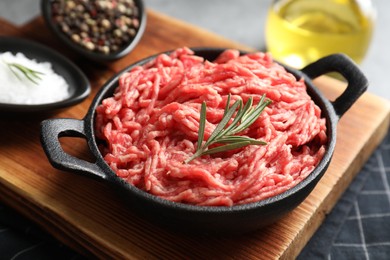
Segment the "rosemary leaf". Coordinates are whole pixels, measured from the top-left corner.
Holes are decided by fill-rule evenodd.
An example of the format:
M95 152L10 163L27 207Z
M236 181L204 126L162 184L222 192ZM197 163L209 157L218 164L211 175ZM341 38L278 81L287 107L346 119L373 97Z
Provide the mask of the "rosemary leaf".
M251 126L257 119L266 106L270 104L272 102L268 100L268 101L263 102L265 97L263 94L263 96L256 108L246 115L246 116L237 127L232 130L230 134L236 134Z
M244 130L253 124L257 119L266 106L267 106L272 102L269 100L265 101L265 95L263 95L260 101L255 108L252 106L253 102L253 98L251 96L243 107L242 100L237 100L229 109L230 99L230 94L229 94L225 108L224 114L222 119L211 134L208 140L203 145L204 139L204 135L206 120L206 104L204 101L201 107L199 128L198 135L198 143L196 152L183 163L188 163L194 159L201 156L240 148L249 145L266 145L266 142L258 140L245 136L234 135ZM209 146L216 143L224 143L224 145L219 146L209 149ZM228 124L235 113L237 113L229 126Z
M225 136L227 137L223 137L218 140L218 143L232 143L237 142L248 141L252 143L250 144L267 144L263 141L262 141L251 138L244 136Z
M242 142L237 142L224 145L209 149L203 152L202 151L202 155L206 155L215 153L222 152L229 150L237 149L251 144L251 142L249 141L240 141Z
M242 110L240 109L239 110L236 115L236 116L230 126L228 126L224 131L223 130L219 136L231 135L232 130L233 130L240 121L242 125L242 119L245 114L247 114L247 111L251 109L253 101L253 99L254 98L250 97ZM242 106L242 100L237 101L235 102L240 102L240 107Z
M204 146L208 146L213 143L214 143L214 140L223 129L228 123L232 117L238 106L239 106L243 103L239 100L234 103L231 108L227 111L225 115L217 126L212 133L207 141Z
M229 109L229 108L231 97L230 93L229 93L225 108L224 113L223 117L224 116L225 116L227 112Z
M206 104L204 101L201 106L200 120L199 124L198 141L197 150L200 150L201 148L204 137L204 133L206 120Z
M38 84L37 80L41 80L41 75L44 75L44 73L34 70L20 64L16 63L11 63L5 62L5 63L13 74L20 80L22 80L21 76L20 78L20 72L26 78L30 81L35 84Z

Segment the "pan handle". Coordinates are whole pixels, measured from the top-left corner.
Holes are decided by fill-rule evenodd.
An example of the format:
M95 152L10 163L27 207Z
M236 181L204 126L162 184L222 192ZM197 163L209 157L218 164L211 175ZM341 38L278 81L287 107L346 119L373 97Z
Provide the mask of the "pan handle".
M49 119L43 121L41 124L41 133L40 137L43 148L49 161L53 167L62 170L73 171L82 175L99 179L106 179L107 176L96 163L92 163L75 157L66 153L63 149L59 140L60 137L79 137L86 138L85 132L84 121L75 119Z
M367 79L355 63L347 56L343 54L333 54L320 59L308 65L301 70L305 74L310 78L313 79L326 73L331 72L335 72L339 73L344 77L348 84L346 88L342 94L332 102L331 102L338 117L341 118L343 115L356 101L366 90L368 86L368 81Z

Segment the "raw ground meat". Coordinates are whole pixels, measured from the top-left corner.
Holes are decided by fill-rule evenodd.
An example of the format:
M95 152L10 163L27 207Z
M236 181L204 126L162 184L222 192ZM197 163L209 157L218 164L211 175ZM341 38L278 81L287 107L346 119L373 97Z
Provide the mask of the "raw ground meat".
M291 188L308 176L323 157L327 140L325 121L318 106L312 101L306 90L306 86L303 80L298 80L281 66L273 61L270 54L258 52L240 56L238 50L226 50L214 61L206 61L187 48L180 48L169 54L161 54L144 66L138 66L120 77L118 86L113 96L105 99L97 109L96 125L97 137L105 141L101 151L105 160L117 175L133 185L152 194L173 201L198 205L225 206L255 202L281 193ZM263 94L273 102L264 109L257 121L240 134L267 142L267 145L251 145L232 151L199 157L187 164L182 163L196 151L201 103L205 101L207 105L205 141L222 118L229 93L231 94L231 105L239 98L245 103L251 95L256 105Z

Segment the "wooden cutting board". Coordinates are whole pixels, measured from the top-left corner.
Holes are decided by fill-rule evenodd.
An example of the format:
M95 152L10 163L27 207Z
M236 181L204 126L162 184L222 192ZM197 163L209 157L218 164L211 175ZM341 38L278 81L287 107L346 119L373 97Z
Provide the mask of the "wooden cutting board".
M297 256L359 170L388 131L390 110L389 102L368 93L364 94L339 122L337 144L333 160L326 174L308 198L295 210L274 225L250 234L234 237L216 237L204 235L194 236L176 233L163 229L136 216L120 202L108 185L87 178L53 169L47 160L39 143L39 125L42 120L51 117L83 118L94 95L107 79L124 67L135 61L155 53L184 46L212 46L248 49L248 48L193 26L149 10L147 27L141 42L130 55L107 66L98 65L87 61L65 49L50 33L43 23L42 17L38 17L22 27L16 27L0 19L0 35L11 35L29 38L46 44L60 51L75 61L90 79L93 90L92 95L84 102L71 108L53 114L39 115L0 115L0 199L37 223L60 240L85 255L103 258L138 258L157 259L186 258L219 259L223 258L264 259L282 258L289 259ZM327 97L332 100L340 94L345 86L339 81L324 77L320 77L315 82ZM89 154L84 140L73 138L62 138L61 142L68 153L83 158L88 158Z

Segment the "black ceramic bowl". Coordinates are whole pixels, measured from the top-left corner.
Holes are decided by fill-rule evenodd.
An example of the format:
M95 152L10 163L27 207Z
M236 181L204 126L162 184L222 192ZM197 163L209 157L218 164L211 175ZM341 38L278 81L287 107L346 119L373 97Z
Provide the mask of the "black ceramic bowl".
M91 90L89 81L82 71L72 62L57 52L43 45L33 41L25 39L13 37L0 37L0 53L9 52L13 54L19 53L23 53L27 58L36 60L38 62L50 62L54 71L65 79L69 86L69 97L61 101L42 104L20 104L0 103L0 112L47 112L71 106L81 102L89 95Z
M134 37L127 44L122 47L117 51L106 54L101 53L87 50L87 49L75 43L66 35L62 31L57 24L53 22L52 17L52 13L51 4L54 0L41 0L41 11L45 22L49 28L63 43L74 51L83 56L91 60L104 63L116 60L126 55L133 50L138 43L142 36L144 32L146 26L147 18L145 7L143 0L133 0L138 8L139 12L139 26Z
M324 58L305 67L302 71L285 68L298 78L304 78L308 87L308 92L312 98L322 111L322 116L326 118L328 141L325 155L319 164L309 176L297 185L289 190L276 196L258 202L229 207L205 206L197 206L173 202L159 198L130 185L117 176L105 162L97 147L94 125L96 107L101 103L104 98L111 96L118 83L118 79L122 73L134 66L144 64L155 57L147 58L130 66L107 82L95 98L83 120L69 119L56 119L43 121L41 127L41 138L42 144L51 164L56 168L76 172L83 175L101 180L114 186L129 205L152 220L172 228L188 231L226 233L242 233L252 231L270 224L274 222L299 205L308 195L316 185L327 169L334 151L336 139L336 126L340 118L367 88L367 81L365 77L349 58L340 54L335 54ZM332 71L340 72L348 81L348 88L333 102L326 99L312 83L311 79ZM73 157L63 151L58 140L60 136L81 137L86 138L90 149L96 158L96 162L92 163ZM196 54L204 57L209 60L214 60L224 49L194 49Z

